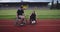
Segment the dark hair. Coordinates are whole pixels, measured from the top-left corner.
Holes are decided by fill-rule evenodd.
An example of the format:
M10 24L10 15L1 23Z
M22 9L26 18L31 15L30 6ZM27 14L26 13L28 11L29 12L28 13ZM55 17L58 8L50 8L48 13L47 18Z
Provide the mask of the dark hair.
M21 5L20 8L23 8L23 5Z
M24 8L22 6L19 8Z

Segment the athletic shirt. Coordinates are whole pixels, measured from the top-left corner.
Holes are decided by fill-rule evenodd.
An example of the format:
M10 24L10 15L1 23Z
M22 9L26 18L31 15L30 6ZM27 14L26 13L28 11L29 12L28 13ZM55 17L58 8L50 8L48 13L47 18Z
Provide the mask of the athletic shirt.
M35 20L36 20L36 14L34 14L32 13L30 17L30 19Z
M19 15L23 15L24 11L22 9L18 9L17 14Z

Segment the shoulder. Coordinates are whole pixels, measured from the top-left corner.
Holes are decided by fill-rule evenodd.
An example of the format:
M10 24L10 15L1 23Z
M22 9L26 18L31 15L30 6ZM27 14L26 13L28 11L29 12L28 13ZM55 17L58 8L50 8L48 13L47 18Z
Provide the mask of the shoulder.
M18 10L21 10L21 8L18 8Z

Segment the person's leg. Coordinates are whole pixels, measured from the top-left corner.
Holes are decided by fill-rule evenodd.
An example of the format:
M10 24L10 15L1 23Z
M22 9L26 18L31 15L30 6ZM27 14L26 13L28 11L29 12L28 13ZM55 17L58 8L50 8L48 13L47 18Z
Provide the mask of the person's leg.
M20 21L20 23L25 23L25 16L21 15L18 17L22 18L18 21Z
M30 18L30 24L32 24L32 20L34 19Z
M35 24L36 23L36 19L34 18L30 18L30 24Z
M25 16L21 16L22 20L22 23L26 23Z
M16 20L15 24L18 25L18 18L16 16Z
M17 23L19 26L21 19L19 16L17 19Z

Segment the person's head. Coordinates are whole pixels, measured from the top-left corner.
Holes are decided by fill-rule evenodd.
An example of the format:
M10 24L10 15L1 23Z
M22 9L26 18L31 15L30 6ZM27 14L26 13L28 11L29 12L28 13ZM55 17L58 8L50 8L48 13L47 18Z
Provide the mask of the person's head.
M20 8L23 9L23 5L21 5Z
M27 10L25 9L27 8L22 5L19 7L24 10Z

